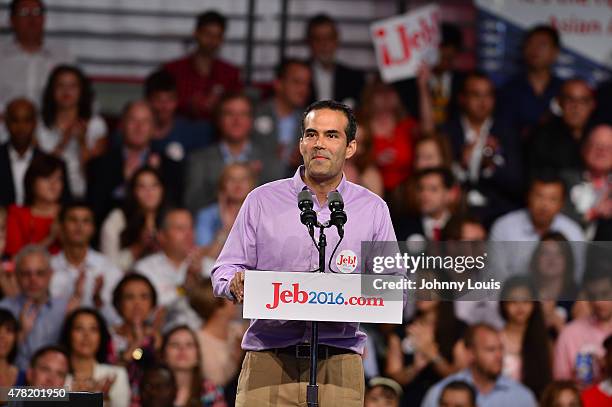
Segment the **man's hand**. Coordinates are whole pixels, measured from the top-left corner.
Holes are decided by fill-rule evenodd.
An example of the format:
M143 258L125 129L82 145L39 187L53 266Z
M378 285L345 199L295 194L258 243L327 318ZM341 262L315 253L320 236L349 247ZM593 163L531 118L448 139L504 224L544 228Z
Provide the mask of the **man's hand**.
M230 290L232 294L233 294L235 298L237 303L243 303L244 297L244 271L237 271L230 283Z

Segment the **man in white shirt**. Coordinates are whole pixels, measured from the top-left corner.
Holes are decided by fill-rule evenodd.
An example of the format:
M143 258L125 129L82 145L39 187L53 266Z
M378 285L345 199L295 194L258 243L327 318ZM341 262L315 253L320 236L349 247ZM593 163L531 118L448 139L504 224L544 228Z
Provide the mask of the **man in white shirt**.
M500 267L500 271L511 274L528 273L531 255L541 237L549 232L560 232L571 242L583 242L585 238L581 227L577 223L561 213L565 198L565 185L559 177L551 174L541 174L531 182L527 198L527 208L511 212L497 219L492 226L490 236L491 242L504 242L504 245L491 245L491 249L496 249L492 258ZM576 263L575 268L575 281L581 281L584 262L584 247L579 244L573 244Z
M49 74L54 67L61 63L73 63L74 59L65 48L44 43L45 6L42 0L13 0L10 5L10 23L14 34L14 38L0 44L0 54L2 58L2 68L0 72L0 112L3 112L7 102L16 97L27 97L36 103L40 101L43 89Z
M212 266L212 262L203 258L203 252L195 247L192 216L188 210L181 208L175 208L168 211L163 217L158 234L158 240L162 251L144 258L134 264L134 269L147 277L156 289L159 306L170 308L170 314L177 308L190 315L177 315L177 317L185 318L185 322L191 325L197 317L193 311L185 303L185 292L190 283L202 277L209 277Z
M100 253L90 248L90 243L95 233L95 225L93 211L85 203L74 202L63 207L59 215L60 234L63 250L51 258L51 266L54 272L50 284L50 290L51 296L56 297L70 295L76 290L80 290L81 306L95 307L100 310L110 326L119 322L120 320L112 304L112 293L123 274L110 260Z

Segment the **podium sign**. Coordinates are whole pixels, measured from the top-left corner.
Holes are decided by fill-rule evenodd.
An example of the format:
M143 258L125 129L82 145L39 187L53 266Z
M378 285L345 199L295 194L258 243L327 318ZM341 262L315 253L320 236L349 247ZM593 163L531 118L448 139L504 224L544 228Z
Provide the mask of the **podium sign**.
M261 271L254 270L245 272L245 283L243 317L250 319L295 320L312 321L382 323L402 323L403 304L401 300L388 300L380 296L362 295L362 274L309 273L295 272ZM401 276L381 275L376 277L386 281L400 283Z

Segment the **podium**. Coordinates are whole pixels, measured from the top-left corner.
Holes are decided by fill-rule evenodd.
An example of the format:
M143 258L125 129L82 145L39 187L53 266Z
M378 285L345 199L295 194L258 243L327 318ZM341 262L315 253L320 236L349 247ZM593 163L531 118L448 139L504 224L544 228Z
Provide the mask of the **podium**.
M309 273L299 272L261 271L250 270L245 272L243 317L250 319L292 320L311 321L312 325L310 361L310 381L307 387L307 401L309 407L318 406L318 387L316 383L318 346L318 322L326 322L402 323L403 291L394 292L370 290L374 287L381 287L381 280L400 286L401 276L389 275L345 274L313 272Z

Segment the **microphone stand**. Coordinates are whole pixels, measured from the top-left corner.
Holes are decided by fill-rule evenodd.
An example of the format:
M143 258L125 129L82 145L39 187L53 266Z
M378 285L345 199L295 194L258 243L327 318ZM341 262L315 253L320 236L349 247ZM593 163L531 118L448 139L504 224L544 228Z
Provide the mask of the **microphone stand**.
M318 321L311 321L310 363L310 376L309 383L307 387L307 407L318 407L318 387L317 382L318 348ZM319 240L317 247L319 254L319 267L318 272L325 273L325 253L327 244L326 237L324 230L331 226L328 222L321 224L317 222L317 226L319 229Z

